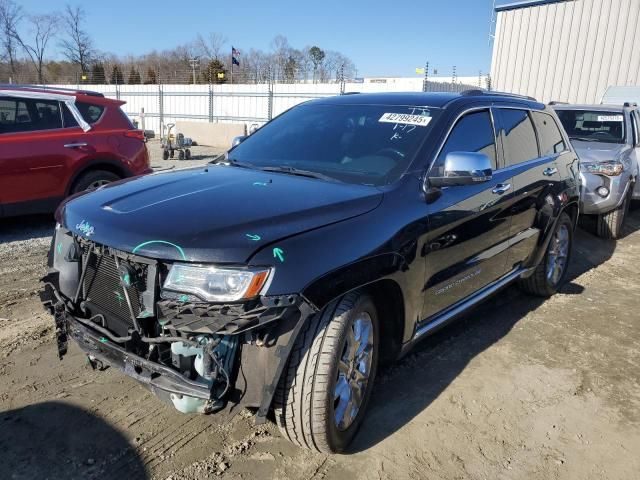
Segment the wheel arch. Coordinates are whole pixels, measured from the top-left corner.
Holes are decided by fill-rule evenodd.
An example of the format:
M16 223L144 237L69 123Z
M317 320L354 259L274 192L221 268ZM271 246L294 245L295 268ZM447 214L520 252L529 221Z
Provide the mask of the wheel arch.
M120 162L116 160L107 158L102 158L100 159L92 160L86 163L73 174L67 185L65 193L67 197L73 190L73 188L79 179L84 175L90 172L102 170L107 171L116 175L122 179L132 175L132 173Z
M400 255L389 253L370 258L345 266L318 279L313 282L303 290L303 296L320 311L332 302L353 291L360 290L371 295L378 313L382 351L381 358L383 362L391 362L399 355L407 326L407 314L406 297L401 281L396 274L401 270L404 260Z
M579 215L579 205L577 201L572 200L558 208L557 213L552 219L549 226L539 240L535 254L533 257L533 261L526 263L530 267L536 267L543 259L557 223L562 214L565 213L570 217L574 232L577 227Z

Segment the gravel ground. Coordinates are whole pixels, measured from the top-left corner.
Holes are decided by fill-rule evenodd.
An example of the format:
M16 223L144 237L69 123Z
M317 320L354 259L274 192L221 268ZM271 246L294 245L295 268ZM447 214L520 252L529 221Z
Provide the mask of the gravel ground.
M274 425L254 426L251 412L245 411L231 419L217 416L182 415L163 404L137 383L113 369L93 371L73 342L63 362L57 360L51 317L43 312L36 297L54 222L47 216L0 221L0 459L0 478L30 479L37 478L67 479L88 478L187 480L209 478L454 479L636 479L640 470L640 280L640 210L633 210L626 237L617 242L601 240L578 231L569 282L555 298L545 301L528 297L512 287L418 346L410 356L380 374L364 424L349 455L323 456L296 449L280 436ZM216 152L203 151L190 165L204 161Z

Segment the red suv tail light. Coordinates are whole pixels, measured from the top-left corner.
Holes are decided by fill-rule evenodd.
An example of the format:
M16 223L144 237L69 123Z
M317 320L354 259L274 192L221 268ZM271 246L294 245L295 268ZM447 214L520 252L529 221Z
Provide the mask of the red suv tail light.
M143 130L136 129L132 129L124 132L124 135L131 138L135 138L144 141L146 138Z

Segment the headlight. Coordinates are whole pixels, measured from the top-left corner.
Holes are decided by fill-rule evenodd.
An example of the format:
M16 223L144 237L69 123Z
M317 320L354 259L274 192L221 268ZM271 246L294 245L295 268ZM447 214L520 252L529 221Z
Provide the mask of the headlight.
M270 273L270 269L245 269L223 268L210 266L179 264L173 264L163 285L163 290L191 294L205 301L218 302L231 302L255 297L265 285Z
M581 163L580 166L581 171L596 174L610 176L618 176L623 172L624 168L623 164L617 161L604 161L606 162L588 163Z

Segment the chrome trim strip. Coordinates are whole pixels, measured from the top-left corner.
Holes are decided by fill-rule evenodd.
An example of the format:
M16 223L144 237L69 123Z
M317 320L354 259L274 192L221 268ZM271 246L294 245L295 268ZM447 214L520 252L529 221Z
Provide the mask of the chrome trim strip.
M520 268L516 268L502 277L466 299L462 300L441 314L436 314L429 322L429 319L424 320L422 326L418 326L414 335L411 340L412 343L426 334L464 312L471 307L479 303L516 279L522 275L527 270Z

